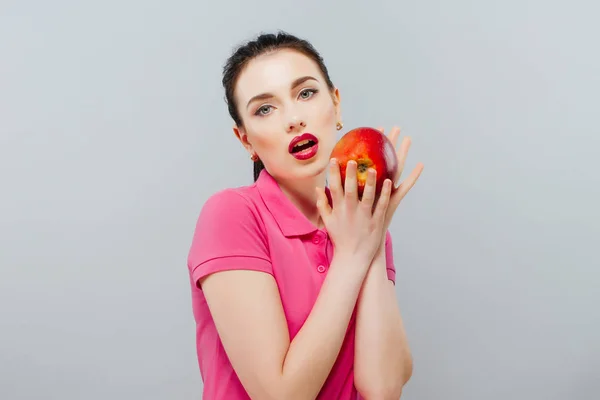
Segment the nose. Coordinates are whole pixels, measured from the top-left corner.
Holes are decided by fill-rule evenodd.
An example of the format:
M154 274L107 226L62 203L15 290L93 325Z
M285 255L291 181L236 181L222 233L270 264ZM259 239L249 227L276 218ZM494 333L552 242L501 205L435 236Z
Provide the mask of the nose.
M306 125L305 121L297 117L292 117L288 123L286 127L287 132L290 133L297 130L300 130L306 127Z

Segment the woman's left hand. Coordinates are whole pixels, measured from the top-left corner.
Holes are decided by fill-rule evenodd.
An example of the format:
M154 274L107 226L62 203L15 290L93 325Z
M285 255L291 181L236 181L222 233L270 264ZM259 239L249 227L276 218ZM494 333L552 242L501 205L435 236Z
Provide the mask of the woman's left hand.
M396 185L402 175L405 163L411 143L411 138L407 136L403 137L403 138L399 148L396 153L398 160L398 170L396 175L393 180L394 188L390 198L386 216L385 219L385 228L384 233L389 228L392 218L397 208L402 200L414 185L418 179L424 167L423 163L419 162L407 178L397 186ZM400 135L400 127L393 127L389 134L387 136L396 150L398 139ZM384 128L379 126L378 130L384 133ZM384 235L383 242L385 242L385 233Z

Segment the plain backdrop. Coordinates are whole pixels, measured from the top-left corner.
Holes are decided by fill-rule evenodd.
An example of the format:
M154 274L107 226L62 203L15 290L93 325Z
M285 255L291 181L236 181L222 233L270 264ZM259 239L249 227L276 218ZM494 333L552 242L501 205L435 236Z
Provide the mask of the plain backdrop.
M599 168L600 66L598 4L591 1L382 1L360 2L133 1L1 1L0 5L0 396L3 400L200 399L202 386L197 364L186 258L197 216L206 198L219 189L252 183L252 163L233 135L220 84L222 65L235 46L259 33L281 29L310 40L323 55L342 96L344 131L356 126L400 126L414 141L406 168L421 160L426 165L422 176L401 207L392 227L398 274L397 292L416 364L404 400L597 399L600 391L600 207Z

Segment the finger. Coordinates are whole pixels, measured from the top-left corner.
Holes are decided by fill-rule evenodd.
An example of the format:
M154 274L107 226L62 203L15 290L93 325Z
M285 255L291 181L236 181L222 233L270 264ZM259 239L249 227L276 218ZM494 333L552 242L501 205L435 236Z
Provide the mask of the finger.
M401 130L399 127L395 126L394 126L390 132L387 137L391 142L395 150L397 147L397 142L400 135Z
M404 182L403 182L398 186L397 191L393 196L398 198L397 202L404 198L404 197L411 189L415 184L422 172L424 167L423 163L418 163L411 173Z
M378 130L382 133L384 133L384 127L381 126L376 129Z
M367 172L367 177L361 201L361 204L367 209L371 212L374 201L376 192L376 179L377 173L375 169L369 168Z
M357 201L357 162L351 159L346 166L346 175L344 187L345 197L347 203L351 204L355 204Z
M316 187L317 200L316 205L320 216L322 220L326 223L332 211L332 209L330 205L326 194L324 188Z
M409 149L411 144L411 138L407 136L403 138L400 148L397 153L398 165L398 169L394 180L395 186L402 174L408 154Z
M373 215L373 217L377 220L383 221L386 215L388 206L390 201L391 194L392 182L390 179L386 179L383 184L381 193L380 194Z
M329 182L330 193L332 198L333 207L337 204L342 200L343 196L343 189L341 183L340 167L336 159L330 159Z

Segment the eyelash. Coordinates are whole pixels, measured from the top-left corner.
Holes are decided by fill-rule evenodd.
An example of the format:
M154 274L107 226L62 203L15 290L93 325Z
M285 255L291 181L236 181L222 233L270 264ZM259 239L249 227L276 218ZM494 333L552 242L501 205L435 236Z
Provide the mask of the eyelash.
M311 93L311 96L307 98L307 99L311 98L320 91L317 89L305 89L300 92L300 96L303 93L307 92ZM260 107L259 107L254 114L255 115L260 117L265 116L267 115L265 114L261 114L260 111L265 107L273 107L269 105L264 105Z

